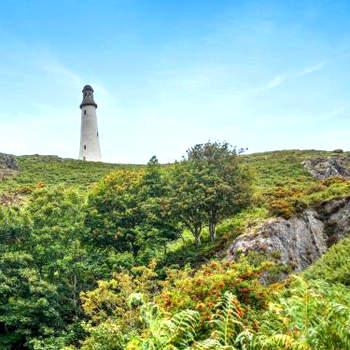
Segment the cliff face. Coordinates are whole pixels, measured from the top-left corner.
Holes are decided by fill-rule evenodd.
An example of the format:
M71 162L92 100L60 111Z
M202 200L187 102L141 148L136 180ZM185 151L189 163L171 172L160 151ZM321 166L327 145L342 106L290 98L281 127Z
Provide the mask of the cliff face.
M229 248L227 254L227 259L235 259L239 254L254 250L261 251L279 257L281 263L289 266L295 271L299 271L304 269L311 264L321 255L325 252L327 248L350 233L350 198L344 198L346 199L334 200L325 204L317 210L308 209L301 214L290 219L278 218L269 219L252 231L238 237Z

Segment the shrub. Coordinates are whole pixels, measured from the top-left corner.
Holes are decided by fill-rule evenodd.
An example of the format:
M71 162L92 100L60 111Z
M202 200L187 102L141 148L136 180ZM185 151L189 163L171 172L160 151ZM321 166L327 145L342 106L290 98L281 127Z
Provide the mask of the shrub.
M339 184L343 183L347 181L344 177L338 176L332 176L334 177L330 177L322 181L322 184L328 187L334 184Z
M259 278L262 272L268 269L271 266L263 262L259 267L252 267L245 259L237 263L226 261L221 262L213 261L204 265L197 271L189 269L182 271L171 270L168 274L168 277L164 283L162 293L156 298L156 302L165 310L172 313L185 309L193 309L199 312L203 321L211 318L213 311L213 307L217 301L226 291L230 291L235 294L240 301L254 308L260 309L264 307L268 293L268 289L259 283Z
M284 200L275 200L270 202L267 206L269 210L272 215L280 216L286 219L288 219L292 217L296 212L296 210L291 201L282 199Z

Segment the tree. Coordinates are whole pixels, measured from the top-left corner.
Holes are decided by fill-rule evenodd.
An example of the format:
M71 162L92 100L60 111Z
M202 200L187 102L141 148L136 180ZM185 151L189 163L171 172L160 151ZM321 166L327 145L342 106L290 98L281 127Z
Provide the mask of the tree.
M58 296L57 287L42 278L35 264L33 257L29 254L21 252L10 252L2 254L0 259L0 349L21 348L27 343L29 337L44 336L48 334L53 334L62 327L62 318L59 312Z
M139 226L145 219L145 214L140 205L140 200L141 182L143 173L139 172L118 170L104 178L95 188L89 196L87 207L87 214L85 220L85 224L89 229L89 236L91 241L105 247L113 247L120 251L132 251L135 257L143 245L144 241L143 232L139 230Z
M80 333L77 321L82 312L79 296L80 291L95 285L96 278L101 276L103 258L97 259L81 241L84 235L83 222L84 215L82 198L76 191L59 186L49 189L41 188L33 192L23 207L2 208L0 212L0 275L0 349L6 349L5 344L29 343L24 348L47 349L62 347L49 347L47 341L57 335L60 341L64 341L67 328L74 325L74 332L70 332L70 340Z
M250 183L248 173L242 169L238 155L242 150L237 151L237 149L231 147L228 143L208 142L204 144L198 144L187 150L187 158L190 165L189 169L202 185L203 192L200 198L207 217L210 235L212 242L216 237L216 226L220 220L233 215L249 203L250 193Z
M187 151L187 157L180 162L175 164L170 172L170 177L169 184L171 191L169 210L182 222L184 226L190 230L194 237L197 246L200 246L202 228L208 222L211 240L214 240L216 235L216 225L223 219L233 215L249 203L250 193L250 183L248 174L242 168L237 153L236 149L231 147L228 143L209 143L196 145Z
M122 252L132 251L135 258L148 248L152 249L157 246L161 245L165 248L168 241L177 238L179 230L177 223L165 209L164 201L167 195L165 181L156 157L152 157L144 171L117 171L106 177L99 183L89 196L85 223L89 230L90 240L104 247L112 247Z
M166 254L167 243L171 240L175 239L180 235L181 230L176 220L168 209L167 205L169 193L166 184L166 179L157 159L154 155L147 164L141 183L142 187L141 192L141 199L140 204L145 213L145 220L143 224L143 228L145 232L148 232L148 242L151 247L162 246Z
M201 236L203 227L207 220L207 216L204 205L205 193L205 187L203 182L202 182L201 169L194 166L194 163L186 160L177 163L176 162L170 171L169 182L169 192L170 196L168 202L168 211L181 222L183 226L190 230L195 239L195 242L198 247L201 243Z

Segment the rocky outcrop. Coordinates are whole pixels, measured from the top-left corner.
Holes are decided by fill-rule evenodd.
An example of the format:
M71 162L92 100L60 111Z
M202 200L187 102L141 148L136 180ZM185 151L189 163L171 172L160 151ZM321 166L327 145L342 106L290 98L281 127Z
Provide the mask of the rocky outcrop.
M315 158L306 160L301 163L308 170L310 174L314 176L320 180L323 180L329 177L335 176L350 177L350 171L346 168L344 160L342 158L331 157L327 158Z
M12 176L18 173L19 167L16 158L10 155L0 153L0 181L5 180L7 177ZM0 197L0 205L2 201Z
M325 224L325 232L327 236L328 240L328 247L346 236L350 233L350 198L344 198L331 201L324 204L319 210Z
M16 160L13 156L1 153L0 154L0 169L8 169L17 170L19 169L18 164Z
M278 218L273 218L268 220L256 228L252 231L238 237L229 248L226 257L228 259L234 259L243 254L253 250L257 250L267 254L278 258L281 263L288 266L294 271L299 271L304 269L311 264L321 255L326 251L328 247L347 235L350 231L350 198L340 199L325 203L318 211L309 209L305 211L301 214L290 219Z

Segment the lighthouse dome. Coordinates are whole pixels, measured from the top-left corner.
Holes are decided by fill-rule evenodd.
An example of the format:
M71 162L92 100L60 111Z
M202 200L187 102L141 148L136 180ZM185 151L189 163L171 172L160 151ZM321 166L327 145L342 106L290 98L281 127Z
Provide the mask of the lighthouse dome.
M89 85L85 85L82 91L83 93L83 100L80 106L81 109L84 106L91 105L96 107L97 109L97 105L94 100L93 92L94 92L93 88Z
M84 92L85 90L89 90L94 91L92 87L89 85L85 85L82 91Z

